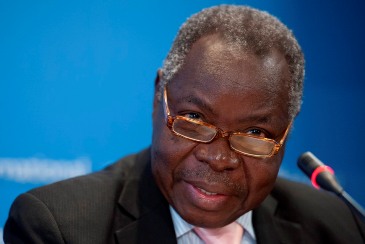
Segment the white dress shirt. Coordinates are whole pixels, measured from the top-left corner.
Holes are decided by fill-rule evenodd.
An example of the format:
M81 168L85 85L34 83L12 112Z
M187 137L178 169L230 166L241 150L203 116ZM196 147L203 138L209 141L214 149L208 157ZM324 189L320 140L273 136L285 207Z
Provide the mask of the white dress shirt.
M176 236L178 244L205 244L193 230L194 226L188 223L183 219L180 216L170 205L170 211L172 218L174 226ZM241 244L256 244L256 238L253 227L252 222L252 211L250 211L240 217L235 221L239 224L244 228L244 232Z

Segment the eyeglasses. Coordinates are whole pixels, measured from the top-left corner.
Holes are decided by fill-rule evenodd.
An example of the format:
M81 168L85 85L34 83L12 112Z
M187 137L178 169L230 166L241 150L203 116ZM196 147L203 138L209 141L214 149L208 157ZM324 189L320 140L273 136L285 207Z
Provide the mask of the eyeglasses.
M171 116L170 111L168 106L166 86L164 87L164 108L167 127L176 135L193 141L204 143L209 143L218 138L228 138L231 149L239 153L249 156L261 158L271 157L279 152L284 142L292 123L290 122L280 142L276 142L275 140L267 138L254 136L246 133L238 132L227 132L213 125L202 121L181 116Z

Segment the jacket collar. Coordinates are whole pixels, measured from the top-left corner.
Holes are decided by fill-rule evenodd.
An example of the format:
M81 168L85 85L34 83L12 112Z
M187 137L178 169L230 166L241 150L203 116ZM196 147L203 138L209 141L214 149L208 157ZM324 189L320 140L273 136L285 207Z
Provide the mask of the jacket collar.
M135 169L129 172L136 172L130 175L124 186L118 201L119 206L124 213L128 213L131 219L128 224L121 227L115 232L116 238L119 243L176 243L176 238L174 229L167 202L155 182L151 170L150 150L146 150L136 156L134 165Z
M268 243L272 244L281 243L303 243L303 237L302 228L300 224L287 220L281 216L277 214L279 206L277 200L271 195L269 195L258 208L253 210L253 224L258 244L263 243Z

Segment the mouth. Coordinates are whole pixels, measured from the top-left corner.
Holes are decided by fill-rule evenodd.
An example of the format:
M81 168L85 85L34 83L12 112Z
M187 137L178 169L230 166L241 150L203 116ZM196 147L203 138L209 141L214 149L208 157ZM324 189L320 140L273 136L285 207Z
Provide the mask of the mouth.
M199 187L195 187L196 189L200 191L204 194L209 196L213 196L218 195L218 193L212 192L207 191Z
M210 196L226 196L231 195L234 193L228 187L223 184L219 183L209 182L198 180L200 181L186 181L184 182L191 186L198 192L203 195Z
M208 211L220 211L226 207L232 197L223 189L225 187L221 186L202 182L190 182L182 181L183 192L185 199L196 207L201 210Z

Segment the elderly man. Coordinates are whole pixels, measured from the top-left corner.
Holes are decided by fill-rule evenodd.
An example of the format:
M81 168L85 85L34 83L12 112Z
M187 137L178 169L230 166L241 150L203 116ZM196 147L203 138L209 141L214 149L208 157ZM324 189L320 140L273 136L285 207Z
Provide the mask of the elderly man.
M93 174L68 180L33 190L18 197L12 207L4 232L5 242L14 243L346 243L364 243L364 226L353 217L349 209L332 195L312 190L307 186L276 178L284 153L285 142L293 120L300 110L304 69L304 60L300 47L290 31L274 17L264 12L241 6L219 6L206 9L191 17L181 28L165 61L156 78L153 117L153 135L151 147L140 153L123 159L103 170Z

